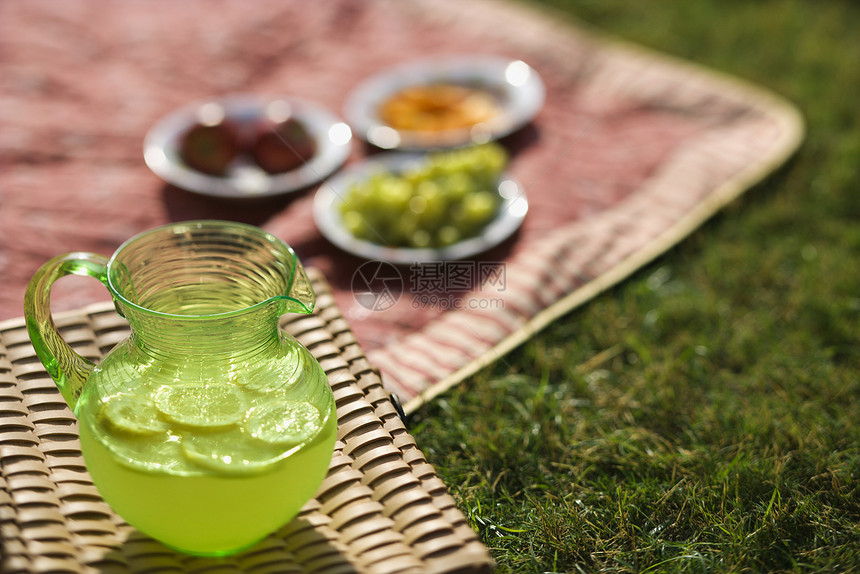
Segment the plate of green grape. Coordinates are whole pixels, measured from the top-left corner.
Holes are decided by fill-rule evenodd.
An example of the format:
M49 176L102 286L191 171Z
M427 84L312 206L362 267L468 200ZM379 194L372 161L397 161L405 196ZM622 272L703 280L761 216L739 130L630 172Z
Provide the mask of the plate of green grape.
M505 172L509 158L503 147L495 142L471 147L425 153L386 152L377 154L343 170L320 187L314 198L314 220L322 235L344 251L368 259L404 264L465 259L479 254L505 241L519 229L528 211L528 204L523 186Z

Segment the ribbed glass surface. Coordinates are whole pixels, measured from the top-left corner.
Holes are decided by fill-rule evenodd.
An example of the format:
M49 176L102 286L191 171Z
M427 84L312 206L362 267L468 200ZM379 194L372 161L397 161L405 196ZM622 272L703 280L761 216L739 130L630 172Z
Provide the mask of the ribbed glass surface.
M139 307L158 313L189 316L221 314L240 310L287 294L295 262L293 254L284 246L259 229L219 222L205 222L159 229L139 237L119 250L110 264L110 285L121 298Z

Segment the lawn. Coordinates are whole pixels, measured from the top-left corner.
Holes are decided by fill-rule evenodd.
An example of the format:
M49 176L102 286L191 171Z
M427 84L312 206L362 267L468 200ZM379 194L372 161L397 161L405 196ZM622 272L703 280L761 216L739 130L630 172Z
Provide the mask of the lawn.
M652 0L634 3L621 0L543 0L552 10L617 36L751 81L791 99L806 117L808 132L804 145L786 166L713 218L681 244L621 284L560 319L524 345L417 412L410 420L411 431L492 553L498 572L860 572L860 255L860 5L849 0Z

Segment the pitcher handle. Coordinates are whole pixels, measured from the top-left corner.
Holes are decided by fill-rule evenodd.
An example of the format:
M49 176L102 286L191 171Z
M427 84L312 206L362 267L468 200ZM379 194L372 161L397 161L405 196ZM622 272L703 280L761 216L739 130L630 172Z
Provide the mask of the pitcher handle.
M76 252L55 257L40 267L30 281L24 297L24 312L28 333L37 355L56 384L69 407L74 411L87 379L94 368L95 364L74 351L62 338L57 329L50 310L50 295L53 284L60 278L67 275L82 275L96 278L107 286L107 268L108 258L94 253Z

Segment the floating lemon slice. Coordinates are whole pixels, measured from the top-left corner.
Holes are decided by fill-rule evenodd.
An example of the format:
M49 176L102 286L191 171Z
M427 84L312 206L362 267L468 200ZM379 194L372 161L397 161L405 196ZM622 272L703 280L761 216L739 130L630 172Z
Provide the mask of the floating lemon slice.
M117 433L136 436L151 436L169 430L166 422L161 420L152 400L143 396L131 394L117 394L110 398L102 405L98 415L101 422L111 431Z
M256 442L250 444L245 435L236 429L223 432L184 436L182 442L182 452L186 459L199 467L220 473L235 474L243 474L263 472L269 469L272 465L285 456L283 449L269 445L262 445Z
M167 433L144 436L121 436L116 433L103 433L98 437L102 444L124 465L145 472L158 471L181 475L195 473L200 474L200 470L196 467L189 465L182 455L178 438Z
M239 390L230 383L217 384L201 383L185 383L163 386L154 394L155 407L170 420L182 426L200 429L219 429L229 427L241 421L248 407Z
M271 364L261 364L259 373L250 372L238 383L243 390L261 393L281 392L293 388L306 369L307 359L305 354L297 345L287 344L287 351L274 368Z
M255 407L249 410L245 418L244 431L252 437L269 445L284 447L301 444L316 435L322 426L323 421L320 413L314 406L307 402L294 400L280 400L275 402Z

